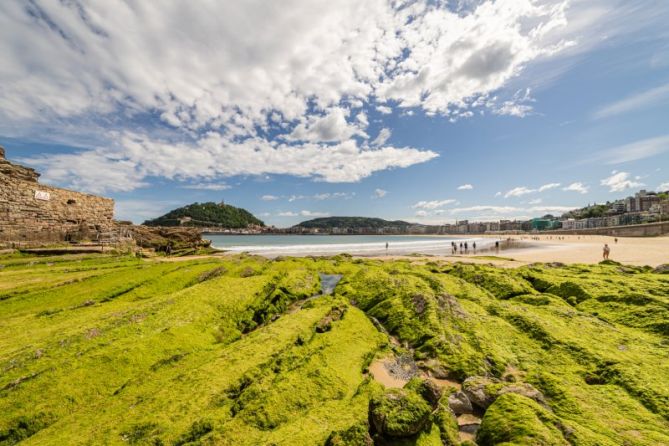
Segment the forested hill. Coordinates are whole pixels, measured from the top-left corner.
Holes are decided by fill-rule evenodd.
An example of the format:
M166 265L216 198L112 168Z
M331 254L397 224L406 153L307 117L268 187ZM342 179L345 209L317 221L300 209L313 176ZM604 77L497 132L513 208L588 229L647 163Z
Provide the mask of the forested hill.
M208 202L206 203L195 203L173 210L162 216L155 219L144 222L144 225L151 226L180 226L178 225L206 227L218 226L226 228L245 228L252 225L264 226L264 222L260 220L245 209L239 208L221 203Z
M380 218L358 217L325 217L323 218L317 218L299 223L297 226L305 228L320 228L324 229L339 228L372 228L395 227L404 227L409 226L412 224L404 221L388 221Z

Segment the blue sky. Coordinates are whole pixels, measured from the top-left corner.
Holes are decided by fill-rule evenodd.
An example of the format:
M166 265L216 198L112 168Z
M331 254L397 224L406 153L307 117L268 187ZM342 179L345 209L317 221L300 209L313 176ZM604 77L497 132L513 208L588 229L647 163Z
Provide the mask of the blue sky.
M330 215L363 215L430 223L452 222L457 219L487 220L527 218L626 196L639 189L669 189L669 5L666 1L575 0L360 1L293 0L269 4L260 1L204 3L177 1L131 5L115 1L63 2L37 1L0 3L0 140L9 158L41 170L44 182L114 197L117 218L139 222L193 201L221 201L247 208L268 223L284 227L312 217Z

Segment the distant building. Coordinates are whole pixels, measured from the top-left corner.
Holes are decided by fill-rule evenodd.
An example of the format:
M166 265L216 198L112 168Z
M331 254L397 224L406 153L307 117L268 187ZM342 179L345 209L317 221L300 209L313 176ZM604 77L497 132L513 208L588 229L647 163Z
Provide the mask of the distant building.
M641 190L633 197L629 197L625 199L625 210L627 213L638 212L648 212L654 204L659 203L661 200L659 196L654 192L648 192L645 190Z

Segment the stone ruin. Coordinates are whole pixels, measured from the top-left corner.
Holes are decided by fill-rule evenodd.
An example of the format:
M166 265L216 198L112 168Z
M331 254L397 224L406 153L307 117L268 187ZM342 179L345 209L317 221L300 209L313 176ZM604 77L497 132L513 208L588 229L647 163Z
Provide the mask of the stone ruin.
M40 184L38 180L40 174L33 169L11 163L5 157L5 150L0 146L0 245L11 246L37 246L52 243L72 241L99 241L110 234L116 228L113 220L114 200Z

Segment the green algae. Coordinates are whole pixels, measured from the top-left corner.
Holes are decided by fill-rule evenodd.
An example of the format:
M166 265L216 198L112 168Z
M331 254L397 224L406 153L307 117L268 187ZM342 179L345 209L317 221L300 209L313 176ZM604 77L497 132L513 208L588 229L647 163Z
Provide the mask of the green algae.
M504 446L516 445L539 446L567 446L571 444L566 440L558 427L559 423L558 418L532 400L516 394L505 394L498 398L490 407L483 418L480 430L477 436L478 443L482 446L491 446L495 445Z
M535 265L514 269L437 262L357 260L347 257L266 260L252 255L161 263L120 256L69 256L46 258L17 255L0 257L0 404L0 444L160 444L197 443L246 445L369 444L369 401L382 401L386 391L365 373L372 358L393 349L411 355L428 371L459 380L474 376L498 378L493 394L512 383L522 389L528 383L542 393L542 404L513 392L498 395L486 412L477 441L480 445L497 444L646 445L669 444L669 339L669 278L648 268L629 267L609 262L597 265ZM459 444L457 424L443 396L434 410L419 379L399 393L409 394L415 411L397 413L397 426L428 409L429 415L417 432L392 444L420 445ZM333 295L309 299L320 292L319 273L344 275Z

